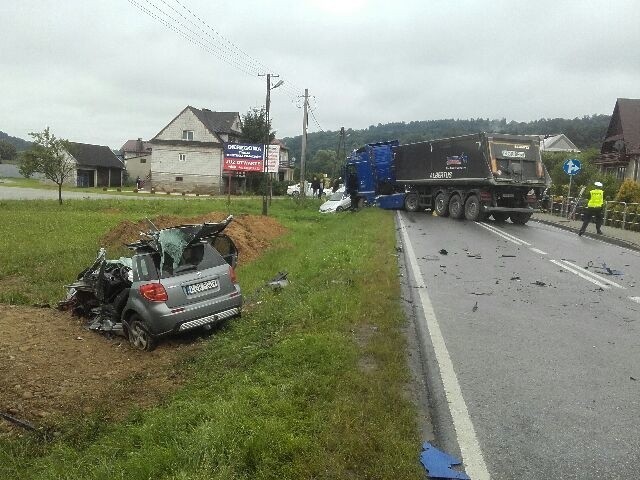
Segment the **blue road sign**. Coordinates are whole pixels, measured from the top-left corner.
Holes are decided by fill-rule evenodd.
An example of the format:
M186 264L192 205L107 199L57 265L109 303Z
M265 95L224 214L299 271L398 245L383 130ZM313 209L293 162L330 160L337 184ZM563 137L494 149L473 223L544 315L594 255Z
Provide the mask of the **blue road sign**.
M572 176L580 172L581 168L581 162L577 159L569 159L564 162L563 169L568 175Z

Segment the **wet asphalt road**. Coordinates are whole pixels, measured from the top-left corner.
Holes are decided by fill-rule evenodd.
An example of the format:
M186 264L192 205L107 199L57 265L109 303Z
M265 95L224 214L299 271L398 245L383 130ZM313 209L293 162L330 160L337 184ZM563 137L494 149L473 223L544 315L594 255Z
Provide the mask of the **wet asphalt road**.
M51 190L28 188L8 187L0 185L0 199L5 200L58 200L58 190ZM100 199L125 198L129 199L136 198L147 198L149 197L104 194L62 191L62 197L63 201L66 199L85 199L89 198Z
M474 478L511 479L617 479L640 478L640 253L534 222L524 226L489 221L484 224L434 217L426 213L399 213L410 247L403 248L405 259L412 250L421 279L411 279L414 306L420 307L419 286L423 283L453 368L462 403L455 396L455 388L446 387L447 368L429 344L426 354L435 428L439 445L456 454L466 453L465 463L480 465ZM454 422L451 411L462 405L471 423ZM609 275L601 266L602 262L624 275ZM446 248L447 256L438 252Z

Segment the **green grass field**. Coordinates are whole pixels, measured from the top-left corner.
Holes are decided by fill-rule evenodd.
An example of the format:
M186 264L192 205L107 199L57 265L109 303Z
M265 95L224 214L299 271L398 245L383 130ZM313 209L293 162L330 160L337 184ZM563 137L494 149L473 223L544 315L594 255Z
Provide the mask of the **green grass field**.
M0 478L52 479L423 479L418 460L420 446L414 408L404 394L409 380L402 329L405 321L400 303L393 214L376 209L326 216L317 213L317 202L275 201L270 212L290 230L257 260L241 267L238 274L244 294L254 302L237 321L232 322L190 362L182 366L191 380L160 406L131 413L116 424L99 418L70 418L56 428L62 433L50 442L28 437L0 440ZM160 214L191 215L228 209L224 201L199 200L125 201L40 202L0 202L0 281L11 287L0 291L0 302L24 304L59 300L63 286L93 259L99 237L123 219L135 220ZM278 293L266 289L251 295L278 271L289 271L290 285ZM260 213L260 200L233 201L231 213Z

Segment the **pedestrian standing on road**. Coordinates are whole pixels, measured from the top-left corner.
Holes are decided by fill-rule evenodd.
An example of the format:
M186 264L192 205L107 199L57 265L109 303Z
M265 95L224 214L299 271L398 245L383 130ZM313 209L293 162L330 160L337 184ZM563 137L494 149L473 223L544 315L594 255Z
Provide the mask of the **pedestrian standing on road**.
M320 183L318 179L314 176L312 181L311 184L313 195L314 198L318 196L318 192L320 187Z
M604 193L602 189L603 184L597 180L594 184L595 188L589 191L590 197L587 206L587 210L584 214L583 224L578 234L580 237L585 233L586 229L592 218L595 218L595 221L597 234L602 234L601 227L603 218L602 213L604 202Z

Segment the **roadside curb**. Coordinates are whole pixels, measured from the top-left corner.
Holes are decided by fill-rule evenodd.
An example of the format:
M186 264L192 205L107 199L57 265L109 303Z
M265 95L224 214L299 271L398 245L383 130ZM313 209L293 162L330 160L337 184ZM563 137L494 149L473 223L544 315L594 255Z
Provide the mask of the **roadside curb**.
M640 245L624 240L618 238L605 235L597 235L586 231L583 236L603 241L621 247L640 252ZM560 229L572 232L578 234L579 229L561 223L540 219L534 217L530 220L543 224L556 227Z

